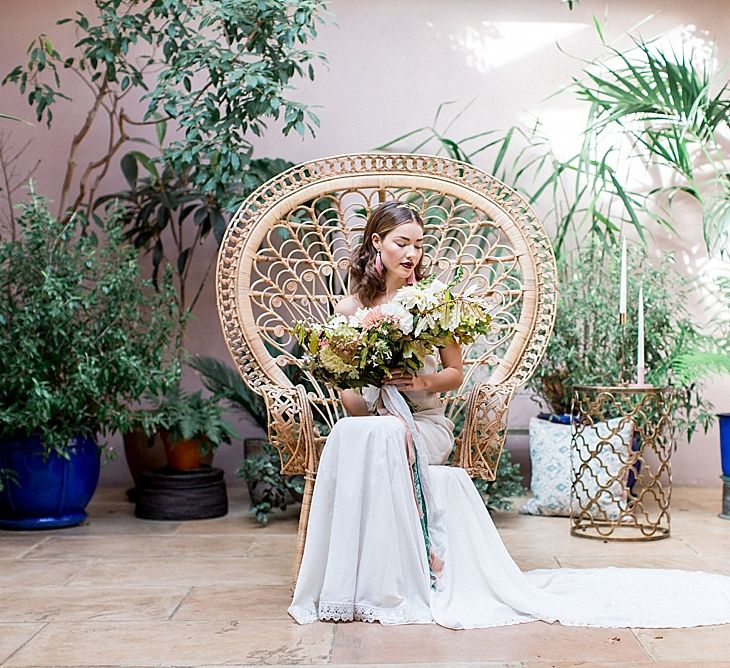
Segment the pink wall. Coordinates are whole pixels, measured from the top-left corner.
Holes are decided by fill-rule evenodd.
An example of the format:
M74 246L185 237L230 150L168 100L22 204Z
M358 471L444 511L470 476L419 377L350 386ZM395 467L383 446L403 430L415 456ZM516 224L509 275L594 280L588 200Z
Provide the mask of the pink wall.
M315 46L329 56L329 68L320 67L315 83L302 83L296 95L302 101L318 105L322 126L316 138L281 137L274 129L263 139L255 141L259 155L278 156L298 161L340 153L369 150L416 127L431 124L438 104L447 100L476 101L454 126L455 137L527 121L539 114L558 150L567 150L579 141L577 130L583 113L580 106L567 96L545 100L579 71L580 63L560 52L555 43L577 58L588 58L598 52L598 42L592 28L592 13L602 14L608 8L607 36L610 41L651 13L658 14L640 29L644 36L676 35L683 30L706 40L730 33L730 18L724 0L687 3L681 0L585 2L573 13L557 0L523 0L509 3L492 0L423 1L419 2L373 0L363 3L341 0L331 4L337 25L324 28ZM4 0L0 37L0 68L3 74L23 59L28 42L39 32L45 32L60 45L69 43L68 32L53 25L56 18L93 5L92 1ZM7 123L1 126L19 146L25 138L35 137L25 160L30 166L39 155L44 160L36 175L39 192L57 200L69 141L84 112L80 85L78 104L59 105L53 130ZM674 480L682 484L720 484L717 427L707 435L698 435L690 446L681 442L674 460ZM227 353L218 324L212 281L208 285L190 335L190 350L226 357ZM689 210L682 229L694 230L679 239L657 234L656 247L677 249L688 272L727 271L727 265L707 264L703 257L697 212ZM0 88L0 111L33 119L13 89ZM511 417L512 427L525 427L535 408L527 395L517 397ZM729 380L720 379L708 384L707 395L719 409L728 410ZM129 480L122 456L103 470L104 484L127 484ZM216 462L228 471L229 483L240 458L240 446L218 453ZM513 435L508 442L516 458L526 464L526 437ZM108 189L124 186L120 173L108 178ZM719 61L724 62L730 54L727 43L719 44ZM239 425L244 436L257 434L254 426L245 422ZM94 158L93 148L81 160ZM95 135L104 140L102 126Z

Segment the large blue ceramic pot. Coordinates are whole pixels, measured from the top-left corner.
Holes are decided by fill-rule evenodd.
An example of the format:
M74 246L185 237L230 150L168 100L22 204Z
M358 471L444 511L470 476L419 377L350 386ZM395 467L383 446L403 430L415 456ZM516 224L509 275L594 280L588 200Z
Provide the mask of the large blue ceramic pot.
M717 415L719 419L720 441L722 472L725 477L730 477L730 413L721 413Z
M100 471L100 452L97 444L92 440L77 436L68 450L69 459L60 456L54 452L46 457L39 436L23 438L0 440L0 468L11 471L12 479L5 481L4 489L0 493L0 529L38 529L59 528L77 525L86 518L85 508L92 497L98 484Z

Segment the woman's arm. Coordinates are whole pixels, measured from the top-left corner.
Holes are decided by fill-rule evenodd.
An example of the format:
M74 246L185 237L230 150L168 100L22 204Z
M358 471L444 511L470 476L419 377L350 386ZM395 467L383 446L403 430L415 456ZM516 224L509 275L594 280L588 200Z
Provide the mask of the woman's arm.
M443 369L438 373L418 376L414 376L410 372L400 371L394 372L393 378L385 383L395 385L400 391L427 391L437 393L458 389L463 381L463 364L461 354L461 346L457 343L452 343L439 350Z
M339 395L343 405L348 414L352 416L365 416L369 415L367 404L361 395L354 390L347 389L345 390L340 390ZM338 314L350 316L354 314L360 306L358 300L353 296L349 296L337 303L334 310Z
M350 416L365 416L370 415L367 404L362 396L354 390L350 389L343 390L340 390L339 394L343 405Z

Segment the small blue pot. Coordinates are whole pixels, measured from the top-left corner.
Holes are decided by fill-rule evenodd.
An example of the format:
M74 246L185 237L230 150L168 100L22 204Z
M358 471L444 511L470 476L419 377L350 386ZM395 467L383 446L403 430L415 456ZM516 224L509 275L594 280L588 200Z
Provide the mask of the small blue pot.
M69 460L65 459L54 452L46 457L39 436L0 441L0 468L11 472L12 478L5 481L4 489L0 493L0 529L32 530L74 526L80 523L87 517L85 510L98 485L100 470L100 452L97 443L87 438L76 437L68 450Z
M718 413L720 434L720 445L722 472L724 476L730 476L730 413Z

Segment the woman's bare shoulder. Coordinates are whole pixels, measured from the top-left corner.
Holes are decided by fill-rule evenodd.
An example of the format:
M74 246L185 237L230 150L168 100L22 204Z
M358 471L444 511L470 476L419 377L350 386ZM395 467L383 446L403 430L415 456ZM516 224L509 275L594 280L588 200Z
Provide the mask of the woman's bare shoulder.
M356 296L350 295L341 300L336 304L334 309L336 313L348 316L353 315L362 305Z

